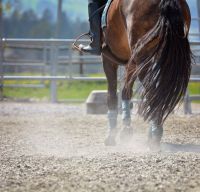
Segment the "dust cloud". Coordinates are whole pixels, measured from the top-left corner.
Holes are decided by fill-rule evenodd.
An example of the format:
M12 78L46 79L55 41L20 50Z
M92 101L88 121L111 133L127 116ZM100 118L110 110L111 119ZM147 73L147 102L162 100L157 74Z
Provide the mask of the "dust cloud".
M200 187L200 152L199 148L200 144L200 115L194 115L186 116L181 113L177 113L170 116L164 126L164 136L162 140L162 152L158 153L149 152L147 141L147 132L148 124L144 123L142 119L134 114L133 116L132 125L134 129L134 135L130 142L122 143L117 137L117 146L113 147L104 147L104 141L106 133L107 120L106 115L86 115L85 105L75 105L36 103L19 103L1 102L0 108L0 191L110 191L199 191ZM119 116L119 129L121 126L121 121Z

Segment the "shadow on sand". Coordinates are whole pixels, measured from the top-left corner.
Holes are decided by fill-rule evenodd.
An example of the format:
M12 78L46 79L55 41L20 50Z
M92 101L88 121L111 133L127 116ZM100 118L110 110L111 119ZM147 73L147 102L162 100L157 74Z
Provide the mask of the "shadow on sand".
M181 144L165 143L161 143L161 151L164 152L193 152L200 153L200 145L186 144Z

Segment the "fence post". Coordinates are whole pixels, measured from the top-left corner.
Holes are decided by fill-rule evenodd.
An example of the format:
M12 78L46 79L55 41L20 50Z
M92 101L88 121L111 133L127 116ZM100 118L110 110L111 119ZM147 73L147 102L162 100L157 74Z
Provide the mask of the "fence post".
M82 59L83 53L81 52L79 52L80 62L79 60L80 64L79 73L81 76L84 74L83 69L83 57Z
M72 54L72 50L70 46L68 49L69 63L69 75L71 81L73 71L73 67Z
M0 39L0 100L3 100L3 80L4 82L3 78L4 74L3 76L3 41L1 37Z
M0 0L0 100L3 100L3 5L2 0Z
M58 47L54 45L53 41L50 47L50 70L51 76L56 76L57 70L57 64L58 60L57 62L58 56ZM50 99L52 103L58 102L57 101L57 83L56 79L52 79L51 81L50 88Z
M197 9L198 19L199 29L199 33L200 31L200 19L199 21L200 17L200 4L199 0L197 0Z
M184 114L192 114L191 102L188 90L187 90L185 95L184 98Z
M45 75L46 71L46 66L48 62L47 57L47 51L48 51L46 46L44 46L43 49L43 62L44 66L41 67L41 72L43 76ZM45 85L43 84L45 84L45 80L41 80L41 84Z

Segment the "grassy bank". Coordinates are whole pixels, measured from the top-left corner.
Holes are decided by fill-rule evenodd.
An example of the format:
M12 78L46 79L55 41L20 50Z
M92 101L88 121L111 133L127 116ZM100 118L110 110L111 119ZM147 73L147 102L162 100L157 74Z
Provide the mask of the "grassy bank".
M72 81L74 82L66 81L59 81L57 82L58 88L57 92L58 98L58 100L69 100L73 99L78 100L85 100L88 96L92 90L106 90L107 88L107 84L108 83L100 81L94 82ZM17 88L5 87L4 90L4 97L14 99L25 99L40 100L49 101L50 99L50 82L48 81L44 81L43 84L44 84L44 88ZM191 95L198 94L200 95L200 83L190 83L189 87L189 91ZM12 84L35 84L37 85L42 83L39 81L5 81L6 86L7 85Z
M57 92L58 100L75 99L79 100L83 100L87 98L89 94L92 90L105 90L107 87L106 82L100 82L102 81L96 82L84 82L78 81L74 82L66 81L58 81L57 84ZM49 81L45 81L41 84L44 84L44 88L19 88L5 87L4 90L4 97L8 98L19 99L26 99L39 100L43 100L48 101L50 98L50 83ZM39 81L22 81L18 82L14 81L9 81L5 82L6 85L17 84L21 84L26 85L31 84L38 85L42 83Z

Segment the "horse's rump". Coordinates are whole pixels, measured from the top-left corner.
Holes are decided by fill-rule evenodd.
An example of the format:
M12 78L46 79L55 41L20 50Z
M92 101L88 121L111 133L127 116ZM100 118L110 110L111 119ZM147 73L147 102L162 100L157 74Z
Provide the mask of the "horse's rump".
M130 86L137 75L139 77L144 87L142 95L142 102L139 111L144 118L150 120L156 120L161 123L165 120L169 113L173 110L184 94L188 85L191 67L191 53L188 38L188 31L190 23L190 14L186 0L159 0L155 1L151 0L148 1L144 0L125 0L114 0L108 14L108 27L106 35L106 41L113 53L123 59L129 56L129 68L134 69L131 65L135 65L139 68L135 71L130 70L127 74L126 87ZM137 8L142 5L141 9ZM116 26L118 23L119 29ZM132 76L130 79L130 73Z

